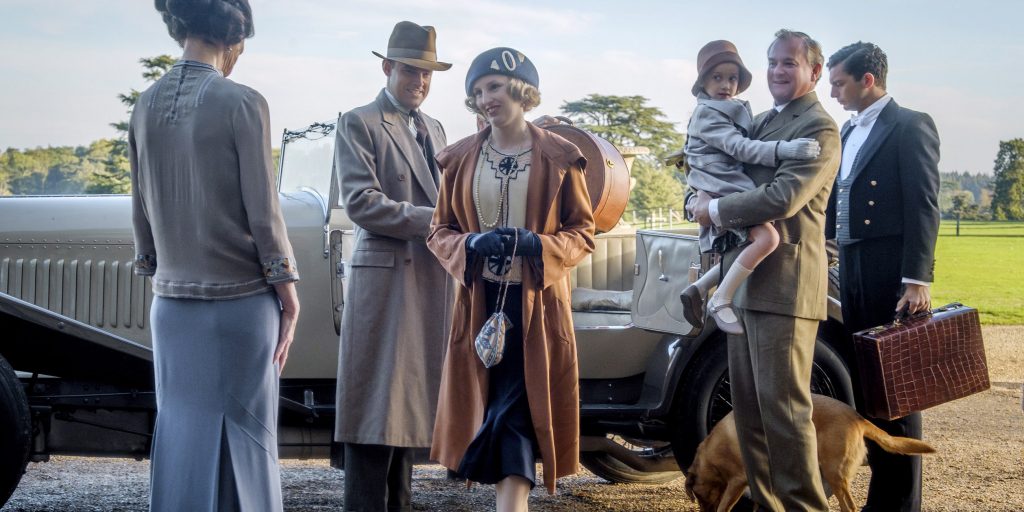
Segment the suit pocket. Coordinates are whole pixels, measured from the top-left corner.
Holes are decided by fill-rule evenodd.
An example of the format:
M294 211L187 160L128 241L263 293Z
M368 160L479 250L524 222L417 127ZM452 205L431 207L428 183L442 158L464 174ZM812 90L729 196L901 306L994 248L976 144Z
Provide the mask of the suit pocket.
M356 267L395 267L395 253L391 250L358 250L353 253L351 261L351 266Z
M779 246L766 258L757 267L753 275L747 280L747 297L751 300L758 300L782 304L794 304L800 281L800 261L799 254L800 244L781 242Z

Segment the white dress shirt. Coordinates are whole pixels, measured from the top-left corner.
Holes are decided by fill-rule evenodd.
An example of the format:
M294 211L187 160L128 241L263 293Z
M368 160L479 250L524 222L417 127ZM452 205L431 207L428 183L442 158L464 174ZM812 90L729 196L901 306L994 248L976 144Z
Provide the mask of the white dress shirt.
M403 117L406 121L407 127L415 138L417 131L414 120L410 114L410 110L399 102L390 92L387 88L384 88L385 95L388 99L403 115Z
M893 99L887 93L862 111L853 116L850 121L852 127L843 144L842 151L842 158L839 176L840 180L846 179L852 170L856 157L864 143L867 139L879 115L884 108Z

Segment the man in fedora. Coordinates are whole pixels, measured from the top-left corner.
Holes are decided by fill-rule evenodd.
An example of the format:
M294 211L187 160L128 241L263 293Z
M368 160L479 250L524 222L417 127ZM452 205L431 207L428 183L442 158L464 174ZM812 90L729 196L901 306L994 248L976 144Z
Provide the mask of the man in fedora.
M336 159L343 205L356 227L348 290L342 318L337 386L337 415L334 441L343 444L345 474L344 495L346 512L410 511L413 451L430 447L450 315L452 287L445 271L424 244L438 196L439 168L433 156L447 145L442 125L419 110L428 95L433 71L447 70L452 65L436 60L434 28L402 20L393 28L386 55L379 54L387 84L373 102L342 114L337 124Z

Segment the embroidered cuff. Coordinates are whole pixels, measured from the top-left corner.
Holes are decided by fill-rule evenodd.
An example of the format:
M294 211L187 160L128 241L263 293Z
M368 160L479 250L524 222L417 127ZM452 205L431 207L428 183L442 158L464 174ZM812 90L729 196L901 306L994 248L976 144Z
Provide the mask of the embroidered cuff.
M271 284L298 280L298 273L296 268L287 257L279 257L262 262L264 276L269 284Z
M157 266L157 262L156 255L152 254L137 254L134 263L134 269L136 274L142 276L151 276L155 274Z

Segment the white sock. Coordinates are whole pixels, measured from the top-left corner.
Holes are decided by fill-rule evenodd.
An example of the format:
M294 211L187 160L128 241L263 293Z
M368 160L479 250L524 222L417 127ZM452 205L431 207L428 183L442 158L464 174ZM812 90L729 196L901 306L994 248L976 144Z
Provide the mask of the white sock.
M706 298L710 289L717 284L720 265L717 264L709 269L696 281L692 284L699 290L701 298Z
M735 292L742 283L749 277L753 270L745 267L736 261L728 270L720 283L718 288L709 301L709 307L720 305L726 303L731 303ZM730 307L728 310L723 309L719 313L723 320L732 323L738 320Z

